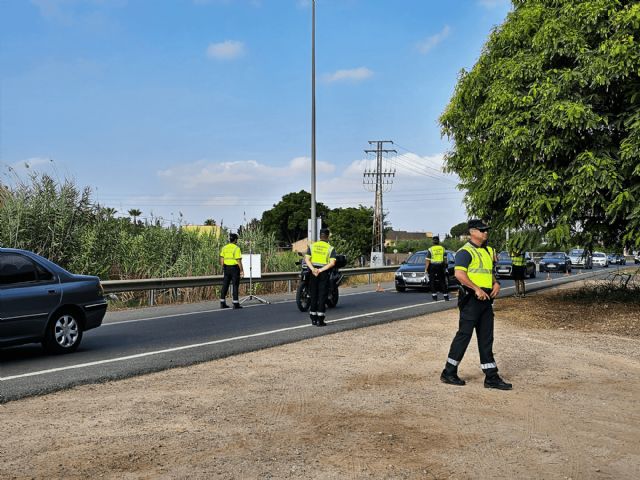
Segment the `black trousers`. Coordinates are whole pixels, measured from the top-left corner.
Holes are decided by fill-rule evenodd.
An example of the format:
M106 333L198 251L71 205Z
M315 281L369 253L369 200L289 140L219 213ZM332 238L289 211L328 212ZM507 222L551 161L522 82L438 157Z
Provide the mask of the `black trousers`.
M431 292L436 295L438 291L444 294L448 294L447 278L444 264L438 264L430 263L428 268L428 272L430 279Z
M447 361L447 369L455 370L463 358L472 337L473 330L475 329L480 357L481 366L485 374L489 375L498 371L493 354L494 326L494 315L491 300L480 301L476 298L474 293L467 293L459 305L460 312L459 327L451 345Z
M233 295L233 303L239 303L239 292L240 274L240 270L238 265L224 265L223 270L224 273L223 282L221 293L221 302L225 301L229 286L231 282L233 286L232 297Z
M329 292L329 287L330 271L328 270L320 273L317 277L310 273L309 285L310 303L309 312L311 316L316 315L320 317L324 317L326 309L326 303Z

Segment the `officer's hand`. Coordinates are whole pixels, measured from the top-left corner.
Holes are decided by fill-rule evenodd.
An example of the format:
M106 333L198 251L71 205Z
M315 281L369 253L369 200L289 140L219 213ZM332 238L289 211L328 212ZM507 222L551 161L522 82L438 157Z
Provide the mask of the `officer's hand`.
M483 290L479 288L475 290L475 292L477 299L482 300L489 300L490 298L488 294Z
M491 298L495 298L498 296L500 289L500 284L496 282L496 283L493 284L493 286L491 294Z
M243 278L244 276L244 272L240 272L240 278Z

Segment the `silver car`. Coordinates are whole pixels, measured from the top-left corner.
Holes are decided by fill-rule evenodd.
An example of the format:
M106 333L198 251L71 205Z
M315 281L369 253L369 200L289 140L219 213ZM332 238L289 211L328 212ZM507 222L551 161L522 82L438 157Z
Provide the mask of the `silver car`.
M606 254L602 252L594 252L592 256L592 264L595 266L603 267L607 267L609 266L609 262L608 258Z
M586 250L582 249L572 249L568 254L570 258L572 266L575 268L580 268L589 269L593 268L592 257L590 253Z
M51 353L65 353L75 351L80 344L84 331L100 326L107 309L107 303L98 277L72 274L54 263L34 253L22 250L0 248L0 347L39 342Z

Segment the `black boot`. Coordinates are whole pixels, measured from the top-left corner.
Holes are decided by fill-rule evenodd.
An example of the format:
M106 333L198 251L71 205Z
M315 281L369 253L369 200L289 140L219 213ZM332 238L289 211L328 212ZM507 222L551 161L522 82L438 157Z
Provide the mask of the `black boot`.
M234 303L233 305L233 309L242 309L243 307L238 303Z
M467 383L458 377L457 373L457 369L450 369L448 364L441 374L440 378L442 382L447 384L459 386L463 386Z
M315 315L310 315L311 323L314 326L318 325L317 324L317 316Z
M226 302L222 301L224 302L220 302L220 307L221 309L230 308L226 303Z
M496 373L485 376L484 384L485 388L490 388L502 390L512 390L512 384L506 382Z
M449 294L444 294L444 300L446 301L450 301Z
M316 326L322 327L326 326L325 319L324 315L318 315L317 320Z

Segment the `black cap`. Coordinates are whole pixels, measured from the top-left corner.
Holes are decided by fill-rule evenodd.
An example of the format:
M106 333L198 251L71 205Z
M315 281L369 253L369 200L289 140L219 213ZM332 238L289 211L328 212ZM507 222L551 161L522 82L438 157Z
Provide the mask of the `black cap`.
M321 236L328 236L330 235L330 231L329 228L328 228L324 227L326 228L321 228L319 233L320 233Z
M440 240L439 236L435 235L437 236L433 236L432 240L434 243L438 243Z
M487 229L491 228L482 220L478 219L472 219L468 221L468 229L477 229L481 230L483 229Z
M229 241L232 242L237 241L238 239L238 235L235 233L231 233L229 236Z

